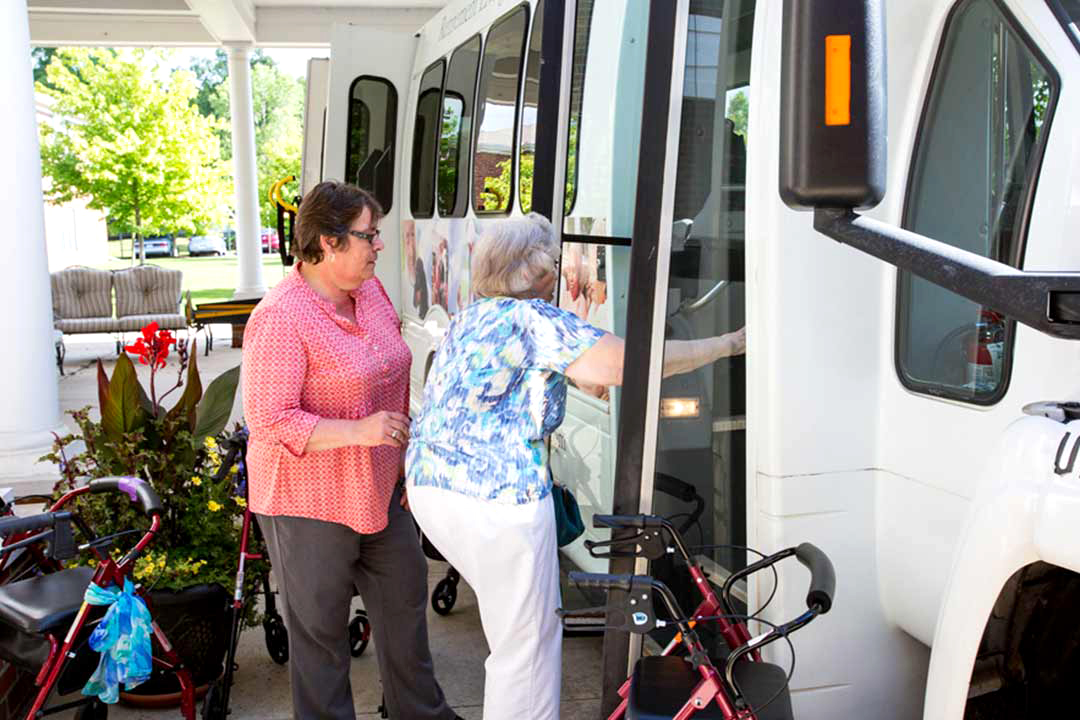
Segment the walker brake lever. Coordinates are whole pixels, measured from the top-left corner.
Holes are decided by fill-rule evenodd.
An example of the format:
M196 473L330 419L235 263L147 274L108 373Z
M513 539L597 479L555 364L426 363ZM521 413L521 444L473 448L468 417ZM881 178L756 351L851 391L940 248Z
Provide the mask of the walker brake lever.
M606 559L614 557L638 557L640 553L638 541L643 534L639 533L634 536L603 541L584 540L584 545L591 556L598 559ZM619 549L628 546L633 549ZM610 550L602 551L603 548L610 548Z
M674 551L665 541L662 528L649 528L632 536L602 541L585 540L584 545L592 557L599 559L606 559L614 557L645 557L651 560L657 560ZM606 552L597 551L603 548L611 548ZM623 549L627 547L632 547L632 549Z

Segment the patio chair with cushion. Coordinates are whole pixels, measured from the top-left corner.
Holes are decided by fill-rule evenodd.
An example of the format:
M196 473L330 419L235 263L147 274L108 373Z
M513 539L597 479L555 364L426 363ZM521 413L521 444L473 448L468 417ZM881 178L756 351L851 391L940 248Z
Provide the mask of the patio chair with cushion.
M113 272L113 279L116 295L116 328L120 333L138 331L151 322L156 322L160 328L173 330L187 328L187 319L181 305L183 272L179 270L172 270L150 265L146 265Z
M116 330L116 322L113 316L113 272L77 266L52 273L51 287L55 328L65 334L112 332Z
M174 330L188 327L187 318L181 306L182 271L148 265L117 271L100 270L78 266L51 273L54 327L64 335L91 333L110 333L116 335L116 353L122 352L125 332L137 332L151 322L157 322L160 328ZM64 351L62 336L57 345L57 361L62 375Z

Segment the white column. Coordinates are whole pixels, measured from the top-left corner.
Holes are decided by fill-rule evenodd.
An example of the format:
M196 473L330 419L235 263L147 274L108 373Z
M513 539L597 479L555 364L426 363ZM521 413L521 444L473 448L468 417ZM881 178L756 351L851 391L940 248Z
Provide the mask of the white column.
M263 279L260 234L261 227L258 204L259 194L256 169L250 62L251 44L228 44L228 68L229 72L235 195L236 245L238 261L238 277L233 299L261 297L267 289Z
M19 495L49 487L59 473L53 465L36 463L37 458L49 451L53 440L52 431L65 432L59 418L58 379L54 351L50 284L44 230L42 180L32 78L27 2L19 0L0 3L0 68L0 97L5 97L8 109L0 123L5 141L0 144L0 196L7 199L9 211L6 230L0 234L0 256L10 260L4 281L0 283L0 334L4 344L0 362L0 486L15 487Z

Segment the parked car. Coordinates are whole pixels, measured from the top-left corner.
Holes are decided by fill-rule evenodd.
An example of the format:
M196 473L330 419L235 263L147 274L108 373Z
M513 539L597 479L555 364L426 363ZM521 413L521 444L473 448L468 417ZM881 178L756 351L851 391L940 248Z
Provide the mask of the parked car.
M192 236L189 242L188 249L189 256L210 255L224 255L226 252L226 244L225 240L221 235L213 234Z
M146 257L155 256L178 257L178 252L175 238L171 235L158 235L143 238L143 245ZM136 256L138 253L138 247L136 244Z
M270 228L262 228L260 241L261 240L262 253L267 253L278 252L279 248L279 241L276 229Z

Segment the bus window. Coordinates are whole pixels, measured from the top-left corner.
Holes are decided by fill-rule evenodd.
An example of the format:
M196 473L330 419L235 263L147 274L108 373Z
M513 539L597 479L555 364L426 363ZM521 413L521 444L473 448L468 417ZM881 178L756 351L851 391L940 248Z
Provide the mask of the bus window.
M1044 143L1057 92L1057 77L1003 8L993 0L967 0L956 7L947 24L916 147L903 227L1016 267L1022 264L1028 217ZM896 368L903 383L914 391L953 398L977 404L992 404L1003 397L1009 382L1015 326L999 314L902 270L898 276Z
M524 42L528 23L528 6L521 6L495 23L489 31L481 69L480 84L477 97L483 99L477 109L478 119L474 158L473 205L478 214L504 213L509 212L514 185L513 178L514 141L517 124L518 95Z
M640 137L649 9L647 3L628 3L618 0L581 0L577 6L574 55L571 76L570 115L568 133L567 198L564 234L612 238L627 244L632 234Z
M744 246L746 157L750 70L755 4L754 0L692 0L690 4L674 193L675 205L665 324L665 340L693 340L735 332L745 324ZM652 512L672 518L691 544L702 547L697 556L714 582L721 583L730 572L745 566L745 555L731 547L746 544L746 450L745 357L734 356L685 374L670 376L661 382ZM692 606L695 596L688 579L671 561L654 562L650 570Z
M397 92L390 82L382 78L360 76L351 84L350 93L346 155L346 181L373 193L385 212L389 212L393 203L394 166L394 147L397 116Z
M439 214L444 217L464 217L468 201L468 168L462 168L462 159L471 156L472 119L476 79L480 56L481 38L477 35L456 49L451 57L443 97L442 122L439 142L437 184Z
M523 213L528 213L532 206L533 175L537 122L537 111L540 87L540 67L543 31L544 1L539 0L534 11L533 27L531 32L527 56L522 105L522 114L519 144L519 180L518 185L519 203Z
M412 215L417 218L430 218L434 213L435 191L436 151L439 135L439 104L445 67L445 60L438 60L426 69L422 76L418 90L417 108L413 135L412 164L410 196Z

